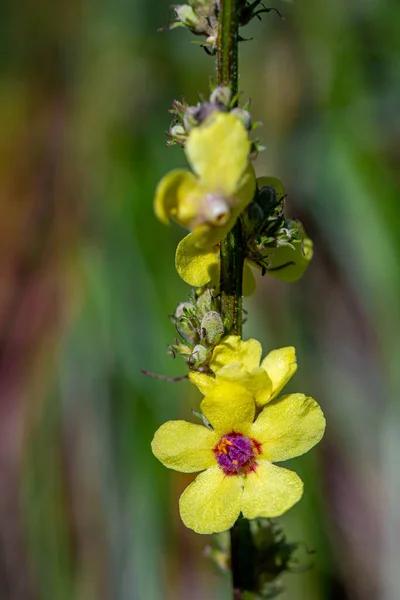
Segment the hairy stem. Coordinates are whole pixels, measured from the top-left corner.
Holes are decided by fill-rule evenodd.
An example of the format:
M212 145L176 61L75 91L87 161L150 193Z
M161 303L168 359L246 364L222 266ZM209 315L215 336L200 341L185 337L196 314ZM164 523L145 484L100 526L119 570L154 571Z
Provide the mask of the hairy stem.
M220 278L221 312L226 334L242 335L242 290L244 255L241 223L239 218L236 225L221 242L220 251ZM218 85L230 87L233 97L237 97L238 87L238 22L239 0L220 0L219 33L218 39L217 58ZM231 530L231 562L233 589L233 600L241 600L245 589L253 589L249 580L250 570L246 558L249 554L249 523L240 518Z
M226 334L242 335L242 284L244 257L242 239L242 232L240 220L221 243L220 291L221 295L221 312ZM237 96L238 86L238 20L239 0L220 0L219 31L217 53L217 65L218 85L230 87L233 96Z
M217 53L217 67L218 85L223 85L229 87L235 97L238 91L238 22L239 0L220 0L219 31Z

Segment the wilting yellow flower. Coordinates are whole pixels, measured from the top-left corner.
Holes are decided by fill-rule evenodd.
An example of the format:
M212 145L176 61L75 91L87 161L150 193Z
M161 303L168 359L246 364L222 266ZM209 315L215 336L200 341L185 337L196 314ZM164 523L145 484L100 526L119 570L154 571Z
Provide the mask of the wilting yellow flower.
M208 273L207 263L213 255L212 250L234 225L238 216L253 198L256 186L254 170L248 159L251 146L248 134L243 124L235 115L221 112L214 112L199 126L191 130L185 148L185 152L193 173L180 169L172 171L162 179L157 188L155 199L155 213L164 224L171 218L181 225L192 231L178 246L176 262L179 273L186 270L187 261L191 261L195 264L202 261L202 270ZM197 267L188 265L189 271Z
M308 238L301 223L297 222L292 222L296 226L297 233L293 235L290 246L286 245L278 247L267 247L257 255L255 248L248 250L248 257L245 261L243 276L243 289L244 295L250 295L254 291L256 284L250 264L260 269L265 265L265 272L272 277L288 282L294 282L300 279L306 270L313 255L313 245L312 240ZM195 287L202 287L211 281L217 285L219 276L220 262L219 246L203 248L193 244L193 240L190 234L182 240L178 246L176 254L176 267L179 274L186 283ZM275 177L261 177L256 179L258 190L265 186L274 187L278 196L281 197L285 195L283 184Z
M240 336L226 336L214 350L210 363L210 367L215 376L193 371L189 374L190 379L199 389L205 395L218 388L224 389L225 384L234 384L243 388L250 393L256 406L262 407L275 398L297 370L297 361L294 347L285 347L271 351L260 363L262 352L261 344L255 338L244 342Z
M271 463L287 460L305 453L323 437L325 421L321 410L315 400L302 394L288 394L267 404L255 420L256 408L252 393L236 383L226 382L222 385L214 387L201 402L201 410L213 429L183 421L170 421L161 426L155 434L152 444L153 453L167 467L183 472L203 471L181 495L179 504L181 517L186 526L202 534L221 532L231 527L242 512L244 518L277 517L289 509L302 497L303 483L297 474Z

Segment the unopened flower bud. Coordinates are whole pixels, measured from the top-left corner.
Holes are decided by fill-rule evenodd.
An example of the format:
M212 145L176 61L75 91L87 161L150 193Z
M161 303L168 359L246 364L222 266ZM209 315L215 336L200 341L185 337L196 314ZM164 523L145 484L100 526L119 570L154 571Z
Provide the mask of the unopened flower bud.
M191 6L185 4L175 7L176 15L179 21L189 28L193 33L198 34L207 34L209 27L206 18L196 12Z
M253 202L249 205L248 210L248 214L249 220L250 220L255 223L259 223L263 220L264 214L262 209L260 205L256 202Z
M200 11L204 16L210 16L215 14L216 10L216 8L214 0L190 0L190 3L192 7L196 10Z
M199 340L198 332L193 328L189 320L183 317L176 321L175 326L178 333L186 342L193 345L197 343Z
M204 315L202 320L200 329L201 333L201 337L210 345L214 345L218 344L224 334L224 328L222 320L219 314L215 311L210 311Z
M265 216L271 215L274 208L280 203L280 199L278 198L276 190L273 186L264 186L258 191L256 198L257 203L261 208L264 215Z
M177 344L170 345L169 348L169 352L173 357L174 358L177 356L182 356L186 361L188 358L191 354L191 348L188 346L182 343L175 343Z
M251 127L252 122L250 113L242 108L236 107L231 112L231 114L233 114L239 118L242 122L245 128L249 131Z
M206 102L198 105L197 110L195 116L196 120L199 125L213 113L217 111L221 112L225 111L225 107L216 103Z
M203 346L199 344L195 346L191 355L192 362L195 364L198 363L202 363L206 362L207 358L207 349Z
M178 124L171 127L169 132L170 136L179 139L185 139L186 137L186 132L183 126Z
M197 114L199 109L198 106L189 106L186 110L183 118L186 131L189 132L194 126L198 125L198 123Z
M199 319L203 318L205 314L211 310L213 298L211 289L207 288L198 298L196 304L196 315Z
M180 303L179 303L175 311L175 317L178 319L183 316L185 316L185 313L189 310L193 310L194 308L193 304L189 302L182 302Z
M250 203L242 215L242 217L247 237L250 237L254 235L255 231L258 231L264 220L264 214L262 209L260 205L255 201Z
M219 86L211 93L210 100L211 103L221 104L226 107L229 107L231 101L232 95L231 91L229 87Z

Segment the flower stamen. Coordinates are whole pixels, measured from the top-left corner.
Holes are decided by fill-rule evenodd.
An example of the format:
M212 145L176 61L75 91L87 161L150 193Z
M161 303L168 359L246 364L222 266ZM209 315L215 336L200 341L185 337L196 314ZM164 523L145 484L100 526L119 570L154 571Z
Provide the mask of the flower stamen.
M236 432L232 432L223 436L214 448L214 453L218 463L222 470L228 475L245 474L253 470L256 465L256 454L261 454L261 444L253 439Z

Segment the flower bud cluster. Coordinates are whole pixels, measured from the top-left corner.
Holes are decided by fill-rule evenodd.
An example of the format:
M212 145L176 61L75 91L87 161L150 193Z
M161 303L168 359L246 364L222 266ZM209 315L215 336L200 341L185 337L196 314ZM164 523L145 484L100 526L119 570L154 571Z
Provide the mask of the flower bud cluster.
M247 241L246 252L248 259L262 268L268 269L268 257L272 249L287 246L293 249L293 244L297 242L297 238L302 227L301 223L295 220L287 220L284 215L284 208L285 194L279 191L272 185L266 185L258 189L254 199L244 212L243 217L244 228Z
M215 111L233 114L242 122L248 132L260 124L258 123L253 123L251 117L249 110L249 103L242 108L234 106L236 98L233 97L231 91L228 87L218 86L212 92L208 100L200 102L193 106L191 106L182 99L182 101L174 100L172 104L173 108L169 112L175 116L167 134L168 140L166 145L171 146L177 144L184 146L189 134L193 128L199 126ZM253 150L257 151L262 148L254 147Z
M197 296L192 294L191 301L179 303L174 315L170 317L175 326L178 337L170 348L170 352L173 357L179 355L187 362L190 369L195 370L207 371L209 362L215 347L220 341L224 334L224 327L219 313L215 310L216 304L212 289L206 288Z
M187 4L178 5L174 6L175 20L169 28L172 29L179 27L187 27L192 34L206 38L202 45L209 55L215 55L217 46L220 6L220 0L189 0ZM274 8L267 8L262 4L261 0L239 0L238 5L238 21L240 27L247 25L256 17L261 20L261 14L273 11L281 16L278 10ZM239 41L244 41L243 37L239 36Z
M172 29L179 27L187 27L195 36L201 36L206 38L202 45L206 48L210 54L214 54L216 50L216 45L218 33L219 0L189 0L189 4L178 5L174 7L176 21L169 27Z

